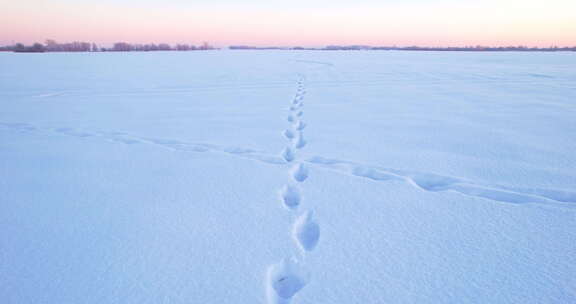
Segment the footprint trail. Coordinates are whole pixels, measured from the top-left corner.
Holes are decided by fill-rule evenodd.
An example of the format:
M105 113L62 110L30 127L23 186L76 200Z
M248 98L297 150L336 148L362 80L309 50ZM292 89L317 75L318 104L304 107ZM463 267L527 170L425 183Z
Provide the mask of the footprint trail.
M297 151L303 148L306 144L303 131L306 125L302 120L304 114L302 101L306 92L304 85L304 77L301 76L298 82L297 92L291 103L288 119L290 126L282 133L288 142L281 155L287 163L295 163L288 168L290 180L280 191L281 202L294 215L292 230L293 241L300 250L302 254L300 262L296 257L285 258L277 264L269 266L268 274L266 279L268 304L288 304L309 281L309 273L301 266L306 253L312 251L316 246L320 237L320 227L313 217L313 211L306 211L297 217L298 208L302 203L302 197L300 186L308 177L309 173L307 167L302 160L298 158Z

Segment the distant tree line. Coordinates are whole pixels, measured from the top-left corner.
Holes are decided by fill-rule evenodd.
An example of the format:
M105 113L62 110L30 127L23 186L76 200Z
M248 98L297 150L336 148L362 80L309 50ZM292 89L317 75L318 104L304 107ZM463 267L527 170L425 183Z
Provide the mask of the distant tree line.
M227 47L232 50L319 50L316 48L312 48L308 47L308 48L298 46L294 47L283 47L271 46L259 47L255 46L239 45L235 45Z
M174 46L165 43L155 44L132 44L124 42L118 42L113 44L113 46L108 48L104 47L99 48L95 43L83 42L59 43L53 40L46 40L45 44L38 43L28 46L21 43L17 43L9 46L0 47L0 51L6 51L34 53L49 52L119 52L142 51L181 51L204 50L210 50L215 49L206 42L199 46L196 46L188 44L177 44Z
M216 49L205 42L199 46L188 44L177 44L173 46L166 43L152 44L133 44L125 42L120 42L114 43L112 47L98 47L95 43L83 42L59 43L53 40L46 40L45 44L37 43L27 46L20 43L8 46L0 47L0 51L27 52L111 52L154 51L182 51L209 50ZM381 46L351 45L331 45L321 48L299 47L279 47L273 46L261 47L242 45L233 45L228 48L232 50L325 50L329 51L338 50L392 50L415 51L472 51L476 52L487 51L496 51L500 52L507 51L515 51L532 52L537 51L544 52L567 51L576 51L576 46L570 47L562 47L554 46L546 47L508 46L502 47L480 46L448 47L395 46Z
M30 46L26 46L20 43L14 44L16 45L3 47L0 50L4 51L25 52L35 52L33 53L45 52L45 46L39 43L34 43L34 44Z
M515 46L496 47L484 46L476 46L454 47L429 47L409 46L407 47L372 47L369 49L376 50L396 50L419 51L493 51L529 51L576 51L576 46L570 47L562 47L554 46L541 48L539 47Z
M169 51L173 50L178 51L208 50L215 49L206 42L199 46L192 45L186 44L177 44L174 46L165 43L155 44L132 44L124 42L117 42L110 48L102 48L101 51L114 51L118 52L141 51Z
M325 50L329 51L340 50L393 50L416 51L576 51L576 46L572 47L560 47L554 46L543 48L536 47L516 46L499 47L479 46L451 47L430 47L408 46L404 47L392 46L377 46L377 47L361 45L347 45L349 46L332 45L321 48L287 47L275 47L271 46L267 47L262 47L239 45L231 46L228 49L235 50Z
M409 46L402 47L394 46L378 46L376 47L359 45L345 46L338 46L332 45L324 48L321 50L394 50L417 51L576 51L576 46L570 47L562 47L554 46L542 48L537 47L517 46L494 47L486 46L475 46L453 47L431 47Z
M53 40L46 40L45 45L45 50L48 52L83 52L98 51L98 48L96 44L87 42L80 42L62 43L58 43Z

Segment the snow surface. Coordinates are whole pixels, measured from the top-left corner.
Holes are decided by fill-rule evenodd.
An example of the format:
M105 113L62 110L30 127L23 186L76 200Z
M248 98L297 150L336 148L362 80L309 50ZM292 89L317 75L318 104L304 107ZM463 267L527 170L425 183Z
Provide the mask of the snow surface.
M2 303L315 303L576 303L576 61L574 53L532 53L215 51L203 52L0 54L0 298Z

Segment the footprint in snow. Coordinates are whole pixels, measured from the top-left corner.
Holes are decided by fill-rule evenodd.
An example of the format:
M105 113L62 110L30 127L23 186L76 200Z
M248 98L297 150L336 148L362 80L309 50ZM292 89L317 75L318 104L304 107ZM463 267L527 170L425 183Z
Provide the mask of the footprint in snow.
M395 180L400 180L401 178L395 175L372 168L368 167L361 166L357 166L352 169L351 173L356 176L363 177L378 181Z
M300 203L301 199L301 195L297 187L293 185L287 185L282 189L281 193L281 197L284 204L287 208L291 209L295 209Z
M318 243L320 236L320 228L316 221L314 220L312 211L308 211L297 219L293 227L293 236L296 242L300 247L303 251L311 251L315 248Z
M292 139L296 136L295 135L294 131L288 129L283 132L284 137L286 137L288 139Z
M303 136L303 132L299 132L299 134L295 141L295 146L297 149L301 149L302 148L306 145L306 141L305 141Z
M295 126L298 131L299 129L299 131L304 129L306 126L306 125L303 121L299 121L295 124L297 125Z
M308 284L309 278L309 274L298 261L291 259L285 259L277 264L272 265L268 268L267 279L267 286L268 304L288 304L297 293Z
M302 182L306 180L308 176L308 169L301 163L294 166L291 173L294 180L298 182Z
M459 182L459 180L454 178L442 176L434 174L414 174L411 178L414 184L423 189L429 191L442 191Z
M295 158L295 154L294 150L290 147L286 147L283 151L282 154L283 158L287 161L285 162L290 162L294 160Z

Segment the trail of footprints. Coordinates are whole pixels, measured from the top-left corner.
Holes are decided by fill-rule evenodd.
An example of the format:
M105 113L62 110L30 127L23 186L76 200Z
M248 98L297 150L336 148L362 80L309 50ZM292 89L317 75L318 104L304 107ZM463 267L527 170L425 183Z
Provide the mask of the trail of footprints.
M565 208L574 208L576 201L576 192L564 189L527 188L481 183L461 178L425 172L417 172L388 168L346 160L333 159L322 156L313 156L299 162L378 182L397 181L402 181L412 185L424 191L435 192L453 191L466 195L505 203L522 204L526 203L549 204ZM67 127L45 128L25 123L16 123L0 122L0 130L14 130L20 132L30 132L51 133L86 139L102 139L127 145L144 144L149 144L175 151L201 153L208 152L225 154L275 165L282 165L293 162L296 158L296 151L303 148L306 144L302 131L306 126L301 120L303 113L301 100L290 107L291 115L294 114L296 118L292 123L292 127L283 132L284 137L294 144L287 146L281 155L273 155L265 152L243 147L233 147L204 143L196 143L170 139L154 138L132 135L124 132L108 131L90 131ZM306 166L293 166L292 173L295 179L302 181L306 179L308 174ZM294 201L295 190L291 189L289 201ZM566 205L567 202L573 206Z
M281 201L288 211L294 214L295 219L292 228L292 237L296 247L301 251L301 260L296 257L288 257L276 264L269 266L266 280L268 301L269 304L285 304L290 303L293 297L303 288L307 285L310 275L303 266L303 260L308 252L312 251L318 243L320 236L320 227L314 218L314 214L312 210L300 211L299 207L302 202L302 198L300 185L308 179L308 169L302 160L297 157L298 151L306 146L303 130L307 125L302 121L305 91L304 84L304 77L301 76L298 81L298 86L296 95L291 103L289 115L287 119L291 126L282 133L289 143L282 152L282 157L289 166L289 182L281 189L280 194Z

